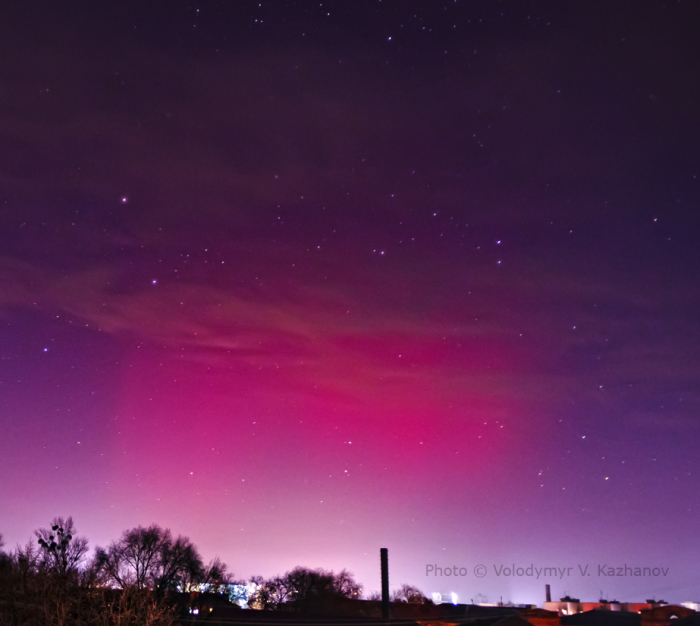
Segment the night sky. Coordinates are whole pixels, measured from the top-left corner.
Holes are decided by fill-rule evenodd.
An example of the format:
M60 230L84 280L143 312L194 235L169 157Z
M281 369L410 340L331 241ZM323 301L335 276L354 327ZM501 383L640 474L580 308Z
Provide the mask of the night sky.
M92 547L107 544L127 528L155 523L191 538L207 561L218 554L239 578L282 573L297 565L351 570L368 591L379 590L379 547L389 548L392 586L413 583L426 593L456 591L461 599L543 603L545 582L556 598L698 601L700 392L700 10L695 2L574 2L423 0L27 2L4 6L0 32L0 529L9 548L58 515L71 516ZM497 576L495 567L573 567L565 577ZM667 575L609 577L599 575L599 565L667 568ZM466 568L467 576L426 576L426 565Z

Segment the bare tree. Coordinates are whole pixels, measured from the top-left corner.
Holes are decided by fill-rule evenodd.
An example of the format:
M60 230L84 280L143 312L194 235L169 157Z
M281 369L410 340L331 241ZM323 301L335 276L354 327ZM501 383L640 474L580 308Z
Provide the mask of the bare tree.
M345 597L355 599L360 599L362 592L362 586L355 581L351 573L344 569L339 574L335 575L331 572L333 579L333 588L334 592Z
M41 565L50 572L63 576L76 572L84 561L88 548L88 542L86 538L74 536L76 531L72 517L65 518L57 517L52 522L51 530L43 528L35 531L41 551L40 555Z
M312 608L313 604L317 604L319 600L333 591L333 586L332 575L319 569L313 570L301 567L297 567L283 576L284 582L289 590L290 600L295 603L297 610L306 611Z
M249 599L248 604L253 608L260 610L280 610L284 604L289 600L289 590L283 578L279 576L266 580L261 577L257 576L250 580L256 585L256 589Z
M12 562L11 555L7 554L1 550L4 545L2 534L0 534L0 573L11 568Z
M282 576L278 576L267 580L260 578L252 579L258 586L253 596L249 601L250 605L260 609L291 610L302 612L308 612L326 608L340 597L357 598L361 595L361 586L355 582L351 574L345 570L336 575L332 572L319 569L312 569L301 567L297 567Z
M184 578L200 577L204 569L201 557L196 548L188 538L180 536L174 540L169 530L165 529L162 534L164 539L159 557L156 561L153 569L152 578L153 587L157 593L162 594L167 590L174 590Z
M417 587L407 584L403 584L400 589L396 590L392 595L392 600L396 602L404 602L412 604L424 604L430 601L428 599Z
M120 540L114 542L106 549L96 548L96 564L104 572L108 579L123 589L129 587L144 589L149 586L149 576L154 563L158 558L163 543L162 530L156 524L147 528L139 527L124 532Z
M204 569L199 552L186 536L174 539L169 529L163 529L155 524L147 528L139 527L124 532L120 540L112 543L107 549L98 548L96 552L96 564L109 580L123 589L129 587L155 590L160 596L167 590L176 588L178 584L187 579L195 578Z
M93 603L92 612L84 622L96 626L173 626L177 623L174 608L147 590L132 587L121 590L104 590L99 596L97 601Z
M216 556L208 565L195 572L190 571L187 573L190 577L191 584L199 585L201 589L204 589L210 593L224 593L228 591L233 582L233 576L227 570L227 565Z
M139 589L134 586L114 590L109 584L115 582L93 563L85 564L84 559L87 541L76 537L72 519L56 518L50 530L40 529L35 534L39 541L33 540L7 554L0 552L0 624L10 626L37 624L50 624L62 626L173 626L176 622L176 608L171 600L158 595L149 589ZM173 570L173 562L178 559L171 553L169 559L160 564L165 568L160 573ZM172 553L189 542L172 540Z

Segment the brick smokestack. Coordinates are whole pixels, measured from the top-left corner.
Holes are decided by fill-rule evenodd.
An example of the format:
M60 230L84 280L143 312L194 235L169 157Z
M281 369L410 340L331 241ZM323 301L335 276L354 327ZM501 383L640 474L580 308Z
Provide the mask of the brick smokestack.
M389 619L389 583L388 560L388 549L384 548L380 548L381 572L382 596L382 617L385 621Z

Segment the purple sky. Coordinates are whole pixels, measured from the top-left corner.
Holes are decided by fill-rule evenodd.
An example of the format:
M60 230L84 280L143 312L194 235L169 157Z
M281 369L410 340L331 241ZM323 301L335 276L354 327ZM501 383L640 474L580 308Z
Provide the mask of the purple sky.
M5 12L0 29L0 528L10 548L57 515L71 515L92 546L106 544L127 528L155 523L190 537L207 560L218 554L239 578L281 573L297 565L350 570L369 591L379 589L379 547L389 548L392 582L488 601L543 602L545 588L586 599L698 601L700 390L699 51L700 13L692 2L414 2L410 0L102 3L23 2ZM572 567L564 577L497 576L497 567ZM598 567L603 565L665 568L660 576L601 577ZM426 565L466 567L466 577L426 576Z

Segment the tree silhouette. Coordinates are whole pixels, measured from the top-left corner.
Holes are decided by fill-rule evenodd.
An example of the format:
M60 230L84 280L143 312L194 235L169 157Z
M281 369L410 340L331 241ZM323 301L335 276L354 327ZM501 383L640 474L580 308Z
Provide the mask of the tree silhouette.
M38 538L38 543L41 549L40 558L40 564L48 571L64 577L71 573L75 574L82 563L88 550L88 540L84 538L75 536L76 531L72 517L65 518L57 517L52 521L51 530L41 528L34 533Z
M289 599L289 590L283 577L277 576L273 578L266 580L259 576L255 576L250 580L256 587L255 591L249 599L248 604L253 608L261 610L279 610Z
M201 558L196 548L188 538L180 536L174 539L170 530L161 528L155 524L147 528L139 527L124 532L120 540L112 543L107 549L100 548L96 550L96 565L109 581L124 589L128 587L134 587L138 589L151 589L160 595L169 590L174 590L180 584L198 577L204 570Z
M354 579L350 573L344 570L338 574L320 569L312 569L301 567L297 567L282 576L277 576L267 580L260 578L252 579L258 586L249 603L253 606L260 609L287 610L305 613L321 610L328 607L340 598L359 598L361 593L361 587Z
M230 587L233 583L233 576L228 573L226 564L217 557L208 563L208 565L195 570L189 569L182 573L180 580L181 591L201 591L220 594L228 593Z
M404 584L392 594L392 600L396 602L404 602L412 604L424 604L429 602L428 598L416 587L408 584Z

